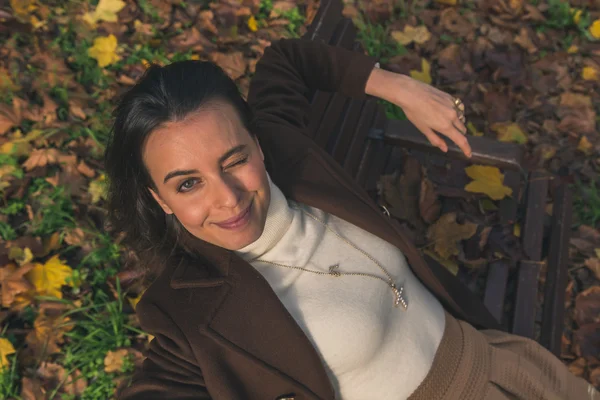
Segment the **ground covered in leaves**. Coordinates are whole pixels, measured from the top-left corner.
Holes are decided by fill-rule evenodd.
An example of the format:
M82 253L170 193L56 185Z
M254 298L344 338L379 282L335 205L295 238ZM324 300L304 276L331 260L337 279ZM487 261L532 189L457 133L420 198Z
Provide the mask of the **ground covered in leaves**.
M108 399L118 387L126 384L150 338L137 325L134 309L143 288L137 283L136 258L105 231L103 154L115 99L130 87L151 63L163 64L184 59L210 59L225 68L245 94L257 60L273 39L302 36L316 12L318 1L234 0L207 1L151 0L86 0L70 1L13 0L0 3L0 284L2 307L0 311L0 397L29 399L58 398ZM358 36L366 51L380 59L383 68L413 76L463 99L470 133L520 143L527 149L526 168L546 168L559 181L571 184L575 197L562 358L572 371L600 388L600 195L597 190L600 142L597 125L600 108L600 2L592 0L480 0L348 0L344 12L359 28ZM407 158L397 174L381 177L378 187L393 216L408 224L423 251L443 262L453 273L474 277L493 259L504 258L517 262L520 222L500 226L494 214L500 200L511 195L500 170L471 166L450 171L446 167L432 168L417 156ZM386 105L390 116L403 117L400 109ZM548 219L552 213L552 201L545 206Z

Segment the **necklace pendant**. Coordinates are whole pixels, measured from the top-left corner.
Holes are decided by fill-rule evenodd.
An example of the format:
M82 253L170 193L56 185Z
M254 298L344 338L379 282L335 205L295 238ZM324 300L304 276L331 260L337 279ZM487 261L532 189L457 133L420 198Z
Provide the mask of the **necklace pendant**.
M329 274L335 277L340 277L341 275L342 274L338 271L339 265L340 264L336 264L329 267Z
M404 288L402 287L401 286L399 290L396 285L392 283L390 286L394 293L395 297L394 306L399 308L400 304L404 310L407 310L408 306L407 302L406 301L402 295Z

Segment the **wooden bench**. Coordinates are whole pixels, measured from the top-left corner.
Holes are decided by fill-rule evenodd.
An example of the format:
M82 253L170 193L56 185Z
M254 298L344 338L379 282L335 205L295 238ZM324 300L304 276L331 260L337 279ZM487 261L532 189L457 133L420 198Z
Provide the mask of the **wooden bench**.
M507 331L534 339L559 356L563 323L568 246L571 217L571 195L566 185L555 185L551 194L554 203L551 228L544 230L544 214L552 176L542 171L527 171L522 168L523 150L520 145L500 142L487 138L470 136L469 141L473 150L472 163L496 166L502 169L505 175L505 184L513 189L513 197L500 201L499 223L510 224L519 221L522 226L521 243L525 256L520 262L498 261L487 266L487 276L482 301ZM457 146L448 140L449 152L445 153L430 145L425 136L408 121L391 120L386 117L383 105L374 98L355 100L336 94L315 91L311 96L311 130L313 139L330 154L372 195L376 197L376 185L381 175L389 174L398 169L407 149L447 160L467 160ZM342 0L321 0L320 7L304 38L363 52L361 45L356 40L357 30L350 19L342 16ZM543 290L538 290L539 276L546 270ZM506 310L508 292L515 292L514 298L508 297L513 310ZM514 290L506 291L509 281L515 285ZM538 296L543 293L544 301L541 308ZM433 258L426 256L427 262L436 263Z

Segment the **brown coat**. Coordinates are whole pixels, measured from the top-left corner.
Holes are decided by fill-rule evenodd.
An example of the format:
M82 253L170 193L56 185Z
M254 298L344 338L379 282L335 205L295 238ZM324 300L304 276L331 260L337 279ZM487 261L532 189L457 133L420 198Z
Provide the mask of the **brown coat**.
M334 391L316 350L274 293L268 283L254 268L231 251L203 242L204 261L193 263L182 261L170 267L148 288L136 309L143 329L154 336L142 369L121 399L215 399L234 400L292 398L299 399L334 399ZM478 327L496 328L497 324L481 303L446 270L432 267L426 263L399 224L384 215L364 190L331 158L305 135L310 104L306 96L309 87L327 91L338 91L349 96L364 98L366 82L376 60L364 55L314 42L297 39L275 42L266 50L253 79L248 100L255 114L254 132L258 135L272 180L287 197L333 214L395 245L405 254L413 272L453 315Z

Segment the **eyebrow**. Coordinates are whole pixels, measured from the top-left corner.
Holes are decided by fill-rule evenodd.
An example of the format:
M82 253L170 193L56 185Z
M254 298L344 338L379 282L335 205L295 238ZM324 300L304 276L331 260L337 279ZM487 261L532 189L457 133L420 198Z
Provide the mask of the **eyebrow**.
M237 153L241 152L247 148L247 144L242 144L234 147L225 152L219 159L219 163L223 162L233 155ZM187 175L200 172L196 169L192 169L190 170L175 170L168 173L165 177L163 183L165 183L170 179L178 176Z

